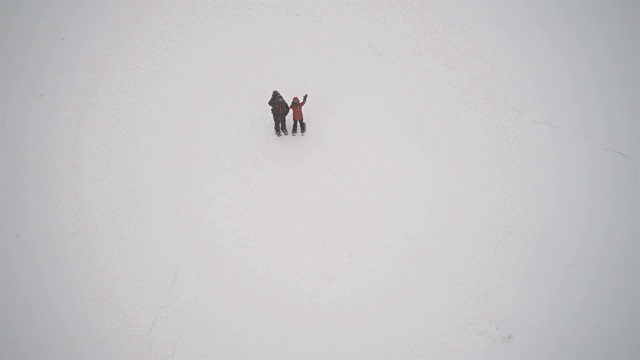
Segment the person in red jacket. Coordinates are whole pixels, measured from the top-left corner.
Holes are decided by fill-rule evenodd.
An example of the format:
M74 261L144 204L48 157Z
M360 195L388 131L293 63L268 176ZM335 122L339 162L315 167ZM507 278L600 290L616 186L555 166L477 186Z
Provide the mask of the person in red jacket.
M298 122L300 122L301 132L304 136L306 129L306 125L303 119L302 107L305 105L308 94L304 94L303 101L304 102L300 103L298 98L294 97L290 107L293 111L293 117L294 123L292 133L293 137L297 134Z

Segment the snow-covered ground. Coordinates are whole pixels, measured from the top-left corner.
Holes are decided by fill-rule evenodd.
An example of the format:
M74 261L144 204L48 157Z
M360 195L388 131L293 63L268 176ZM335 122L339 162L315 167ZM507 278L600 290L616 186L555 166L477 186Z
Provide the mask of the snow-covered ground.
M639 157L639 2L329 2L216 1L162 2L77 2L5 1L0 3L1 171L1 287L0 358L488 358L565 359L640 358ZM288 100L308 93L306 137L275 137L267 101L275 88Z

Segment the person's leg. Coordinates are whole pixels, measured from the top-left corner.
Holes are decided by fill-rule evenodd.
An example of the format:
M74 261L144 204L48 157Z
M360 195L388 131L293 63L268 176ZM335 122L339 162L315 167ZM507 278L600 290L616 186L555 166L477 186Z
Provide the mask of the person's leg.
M294 120L293 128L292 130L292 134L296 134L297 132L298 124L298 120Z
M306 124L302 118L300 121L301 133L305 133L306 129Z
M288 135L288 132L286 126L286 116L283 116L281 119L281 131L286 135Z
M280 134L280 131L279 120L277 116L275 116L273 117L274 123L274 129L276 134Z

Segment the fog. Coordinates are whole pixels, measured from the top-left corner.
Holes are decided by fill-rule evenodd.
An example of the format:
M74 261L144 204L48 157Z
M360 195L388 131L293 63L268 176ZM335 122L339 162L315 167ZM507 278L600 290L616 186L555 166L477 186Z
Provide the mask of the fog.
M639 180L640 10L638 2L429 2L425 1L333 2L220 1L158 2L76 2L4 1L0 3L0 81L1 151L0 358L271 358L624 359L640 357ZM303 113L308 127L306 135L275 137L267 100L278 89L287 100L309 94Z

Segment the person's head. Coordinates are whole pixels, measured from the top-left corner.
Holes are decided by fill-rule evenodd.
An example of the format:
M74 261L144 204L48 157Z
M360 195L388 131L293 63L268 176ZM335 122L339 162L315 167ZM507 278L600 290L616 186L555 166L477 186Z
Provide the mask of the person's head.
M293 104L298 104L299 102L299 98L295 97L293 99Z
M280 94L277 90L273 90L272 95L272 96L276 97L274 96L279 96Z
M278 96L277 101L278 102L283 102L284 100L282 96Z

